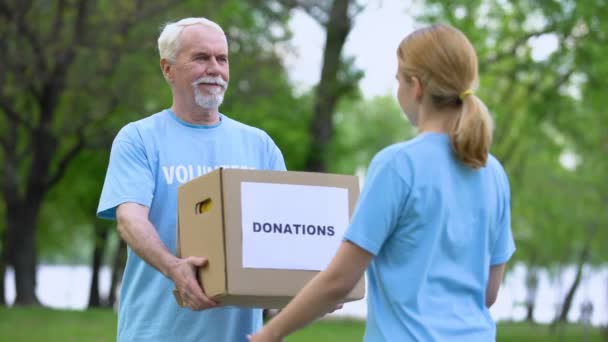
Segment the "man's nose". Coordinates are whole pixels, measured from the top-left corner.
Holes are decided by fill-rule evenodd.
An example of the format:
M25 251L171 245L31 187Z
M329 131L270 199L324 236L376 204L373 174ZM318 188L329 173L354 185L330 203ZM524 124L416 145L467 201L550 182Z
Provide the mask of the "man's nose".
M211 76L216 76L220 75L220 69L219 64L216 58L213 57L209 59L209 63L207 68L206 73Z

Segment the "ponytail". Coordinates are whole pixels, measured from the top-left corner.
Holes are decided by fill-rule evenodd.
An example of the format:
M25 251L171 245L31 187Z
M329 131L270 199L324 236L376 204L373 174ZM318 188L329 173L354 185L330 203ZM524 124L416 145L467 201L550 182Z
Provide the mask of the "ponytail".
M478 169L486 165L493 134L493 123L486 107L480 99L473 93L473 89L478 85L478 60L476 52L473 46L464 34L456 28L443 24L436 24L415 31L403 39L398 48L397 52L399 72L407 76L418 76L423 85L424 93L429 99L435 110L446 114L445 122L453 123L448 132L453 150L458 159L471 168Z
M493 126L493 122L484 103L469 90L462 93L460 97L462 104L462 109L460 116L450 132L450 138L454 151L459 159L468 166L477 169L485 166L487 161L490 147L492 140Z

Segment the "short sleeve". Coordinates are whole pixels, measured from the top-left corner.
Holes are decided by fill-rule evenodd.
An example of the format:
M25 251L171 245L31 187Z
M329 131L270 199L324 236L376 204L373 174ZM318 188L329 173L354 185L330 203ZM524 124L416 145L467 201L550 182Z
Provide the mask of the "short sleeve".
M284 159L282 153L278 147L268 135L269 145L269 162L268 169L278 171L286 171L286 167Z
M104 219L116 219L115 215L116 207L122 203L131 202L138 203L145 206L150 207L152 201L154 190L154 180L143 143L135 127L128 125L119 132L112 145L109 162L97 212L97 216Z
M373 254L377 255L387 239L396 228L400 216L403 211L404 204L409 194L409 188L404 179L389 159L376 156L370 165L367 177L350 225L345 235L345 239L355 244Z
M497 230L496 239L492 246L490 263L492 266L506 263L511 257L515 251L515 245L512 233L511 224L511 201L509 181L501 166L500 170L500 174L498 178L500 199L500 211L497 222Z

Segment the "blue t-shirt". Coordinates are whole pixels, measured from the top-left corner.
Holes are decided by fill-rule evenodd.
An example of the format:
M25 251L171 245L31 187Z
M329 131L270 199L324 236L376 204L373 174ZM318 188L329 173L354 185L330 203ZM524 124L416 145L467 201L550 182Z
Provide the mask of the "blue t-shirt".
M100 218L115 219L115 207L126 202L135 202L150 208L149 218L167 248L175 254L176 244L177 190L180 184L220 167L253 169L286 170L282 154L270 137L262 130L245 125L222 115L220 123L213 126L199 126L189 124L181 120L169 109L140 120L129 124L122 128L113 142L110 159L97 213ZM129 248L120 294L118 318L118 341L170 341L225 342L246 341L246 335L260 329L262 324L262 310L226 307L197 312L178 306L172 294L174 283L144 261Z
M422 133L412 140L387 147L376 155L370 165L367 178L351 223L344 238L372 253L374 257L367 271L368 283L368 316L365 337L365 341L489 341L495 339L495 324L485 304L485 296L490 266L505 263L515 250L510 224L510 191L507 177L501 165L493 156L489 157L487 166L475 171L458 161L451 148L448 135L439 133Z

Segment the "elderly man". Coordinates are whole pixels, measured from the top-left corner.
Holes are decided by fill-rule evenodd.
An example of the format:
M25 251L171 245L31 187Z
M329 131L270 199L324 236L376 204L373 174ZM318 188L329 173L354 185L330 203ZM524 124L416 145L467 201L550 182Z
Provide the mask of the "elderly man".
M158 40L161 70L171 89L173 104L169 108L123 127L115 138L97 213L100 218L116 219L119 233L129 246L128 257L121 290L118 317L118 341L244 341L246 335L260 328L262 323L262 310L220 306L206 296L196 279L196 269L205 265L206 259L193 257L182 259L175 256L176 234L177 189L180 184L221 166L254 169L285 170L283 156L271 138L262 130L242 124L218 112L229 81L228 43L221 26L204 18L187 18L165 26ZM177 288L187 308L179 308L172 295L173 288Z

